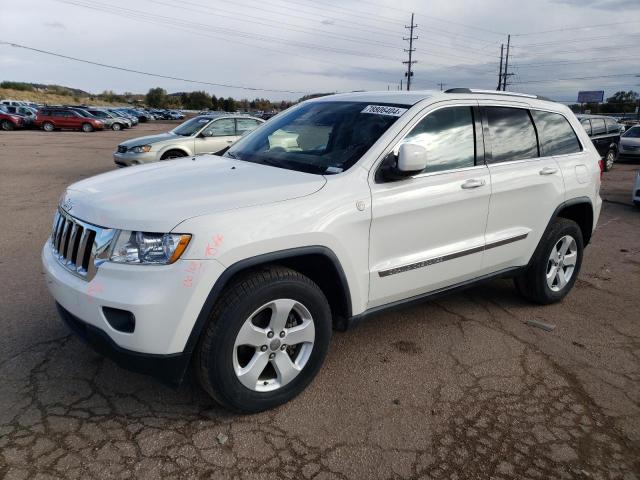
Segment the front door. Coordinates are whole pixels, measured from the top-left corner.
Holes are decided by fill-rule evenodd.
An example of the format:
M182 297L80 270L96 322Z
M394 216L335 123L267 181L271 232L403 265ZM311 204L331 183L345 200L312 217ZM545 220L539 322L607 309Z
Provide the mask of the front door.
M236 134L235 120L232 118L223 118L213 121L202 130L200 134L196 137L194 149L196 154L211 153L217 153L227 148L238 138Z
M491 188L488 168L484 163L480 124L475 106L463 104L432 109L417 121L405 137L389 151L397 152L402 142L417 143L427 149L427 168L418 175L398 181L384 182L371 179L372 205L372 220L370 236L370 285L369 308L390 303L465 281L476 275L482 264L484 237Z

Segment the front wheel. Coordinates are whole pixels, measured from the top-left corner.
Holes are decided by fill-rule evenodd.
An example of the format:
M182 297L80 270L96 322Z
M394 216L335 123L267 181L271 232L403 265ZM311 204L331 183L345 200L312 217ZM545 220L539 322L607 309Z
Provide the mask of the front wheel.
M294 398L311 382L321 367L327 352L331 336L331 312L326 298L322 291L312 280L296 271L281 266L272 266L244 273L227 287L214 308L196 351L195 366L200 383L209 394L225 407L239 412L252 413L276 407Z
M113 123L111 127L112 130L115 131L120 131L122 129L122 125L119 123Z
M83 132L91 132L94 130L92 125L88 123L83 123L81 128Z
M528 268L522 275L515 278L515 285L520 294L529 300L541 304L549 304L561 301L569 292L572 288L580 270L583 253L583 238L580 228L574 221L562 218L557 218L542 238Z
M609 171L613 168L616 158L616 152L614 149L610 149L607 153L605 157L604 165L604 169L607 173Z

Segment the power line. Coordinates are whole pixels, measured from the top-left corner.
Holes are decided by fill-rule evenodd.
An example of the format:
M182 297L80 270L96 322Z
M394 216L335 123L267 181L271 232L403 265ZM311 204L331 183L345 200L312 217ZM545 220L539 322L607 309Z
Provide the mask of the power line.
M610 35L591 37L586 37L575 39L566 40L562 40L562 44L573 43L580 43L586 41L607 39L610 38L617 38L629 36L639 36L640 34L636 33L631 34L626 34L622 35L618 34L614 35ZM544 42L540 43L524 44L516 45L520 48L525 47L551 46L556 46L559 42L557 39L556 41Z
M220 83L188 79L184 78L142 71L93 61L70 56L58 53L35 48L11 42L0 41L0 45L8 45L12 47L19 48L78 62L89 64L106 68L149 76L160 78L213 86L231 88L244 90L283 93L306 94L310 92L289 90L269 89Z
M518 63L517 66L518 68L525 67L533 68L547 66L566 65L579 64L583 64L602 63L615 61L640 59L640 56L627 56L625 57L609 57L604 59L592 60L563 61L553 62L531 63Z
M578 30L604 27L621 25L628 24L640 23L640 20L635 20L633 21L629 21L609 23L590 25L575 27L567 27L563 28L540 31L528 32L524 33L514 34L514 36L526 36L559 32L571 31Z
M402 39L409 42L409 49L406 49L403 51L408 52L408 61L403 61L402 63L407 65L407 72L405 72L405 76L407 79L407 91L411 90L410 89L413 73L411 69L413 64L418 62L412 59L412 55L415 50L413 47L413 41L418 39L418 37L413 37L414 29L419 26L414 24L414 15L412 12L411 17L411 23L409 27L405 25L405 29L409 29L410 34L408 38L404 38Z
M639 76L639 73L620 73L622 74L602 75L595 76L575 77L562 78L550 79L543 79L529 80L517 82L519 84L541 83L550 82L560 81L583 80L587 80L605 78L615 78L622 77Z

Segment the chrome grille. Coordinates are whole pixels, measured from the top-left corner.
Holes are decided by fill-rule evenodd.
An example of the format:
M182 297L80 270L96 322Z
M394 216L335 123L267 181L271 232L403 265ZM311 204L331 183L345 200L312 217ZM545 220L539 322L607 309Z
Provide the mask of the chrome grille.
M114 230L102 228L76 219L60 208L54 216L53 227L51 237L51 245L53 252L60 264L72 273L87 280L91 280L95 274L99 265L106 260L106 252L115 232Z

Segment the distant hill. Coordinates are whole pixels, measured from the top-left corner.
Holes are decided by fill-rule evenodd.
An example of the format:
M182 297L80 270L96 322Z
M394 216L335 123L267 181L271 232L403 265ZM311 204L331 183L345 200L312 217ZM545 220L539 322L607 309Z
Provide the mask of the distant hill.
M80 89L59 85L9 81L2 81L0 84L0 99L10 99L30 101L38 103L55 104L84 103L89 103L97 105L125 105L144 99L144 95L128 93L122 94L117 94L111 91L105 91L99 94L94 94Z

